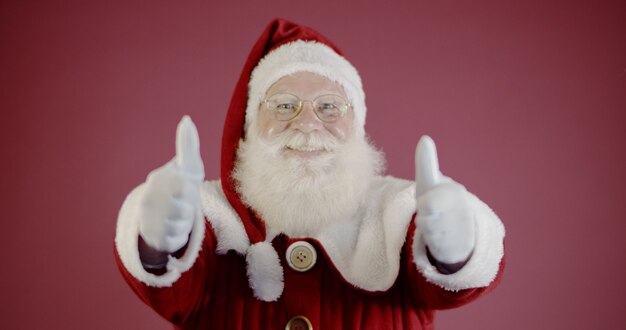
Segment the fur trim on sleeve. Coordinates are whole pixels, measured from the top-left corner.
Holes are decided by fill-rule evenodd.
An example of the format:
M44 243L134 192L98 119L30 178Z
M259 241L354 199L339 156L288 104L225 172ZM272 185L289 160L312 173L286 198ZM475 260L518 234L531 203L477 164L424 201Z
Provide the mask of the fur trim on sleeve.
M205 225L201 210L198 210L193 226L187 248L183 256L179 258L175 258L170 256L166 266L166 272L161 275L156 275L146 272L141 264L138 251L139 219L137 215L139 206L139 198L145 188L145 184L141 184L130 193L123 204L118 217L116 232L115 243L116 249L124 266L128 272L138 280L149 286L158 287L169 287L179 278L181 274L191 268L199 254L205 234Z
M464 267L456 273L447 275L439 273L435 267L428 261L424 242L418 228L416 230L412 248L416 266L429 282L436 284L450 291L457 291L470 288L487 287L496 277L500 262L504 254L503 240L505 235L505 229L499 218L495 214L486 204L470 193L469 200L475 209L476 233L476 240L473 255Z

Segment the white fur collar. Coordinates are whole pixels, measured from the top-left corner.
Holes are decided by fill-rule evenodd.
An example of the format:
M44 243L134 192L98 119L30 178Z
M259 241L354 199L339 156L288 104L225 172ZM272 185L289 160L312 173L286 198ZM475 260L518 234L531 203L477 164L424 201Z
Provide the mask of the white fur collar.
M322 232L316 239L321 243L332 262L345 279L353 285L368 291L385 291L391 287L396 280L400 266L400 251L404 243L411 218L415 211L415 198L413 185L407 181L386 177L374 181L366 203L368 207L348 222L331 226Z
M400 253L412 215L415 211L415 200L413 186L410 182L389 177L377 178L368 197L368 208L347 221L330 226L318 234L310 237L319 241L334 265L346 280L355 286L368 291L384 291L390 288L395 281L399 271ZM202 201L205 214L215 231L218 241L217 254L224 254L229 250L234 250L243 255L249 251L262 249L250 249L250 244L241 221L227 202L222 191L219 181L206 182ZM276 300L282 292L282 284L272 280L268 284L276 289L262 296L258 291L263 290L265 284L253 279L255 271L275 275L282 282L282 267L279 262L269 262L266 257L248 257L248 274L256 295L262 300ZM264 259L263 264L267 267L281 269L266 269L258 265L251 265L249 260ZM259 275L266 283L269 277ZM276 235L268 235L269 241ZM280 294L273 291L280 289ZM268 259L274 260L277 256ZM275 299L263 299L270 297Z

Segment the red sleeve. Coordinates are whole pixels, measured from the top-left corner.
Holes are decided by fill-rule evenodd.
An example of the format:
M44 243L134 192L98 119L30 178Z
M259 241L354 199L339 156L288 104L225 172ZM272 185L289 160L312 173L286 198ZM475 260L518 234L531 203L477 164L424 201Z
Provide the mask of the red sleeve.
M163 317L174 324L181 324L203 304L210 296L214 282L214 277L217 258L215 254L216 242L215 235L209 223L205 220L205 236L197 258L191 268L181 274L179 278L169 286L159 287L142 282L134 277L123 265L117 250L115 252L116 263L124 278L131 288L140 299Z
M406 285L413 294L416 304L422 308L431 309L447 309L461 306L474 300L492 290L498 285L501 280L505 262L504 258L500 261L499 268L496 278L486 287L467 289L456 291L450 291L436 284L429 282L418 270L414 261L412 248L415 230L416 228L415 221L412 221L408 229L406 243L404 247L402 262L402 271L406 278Z

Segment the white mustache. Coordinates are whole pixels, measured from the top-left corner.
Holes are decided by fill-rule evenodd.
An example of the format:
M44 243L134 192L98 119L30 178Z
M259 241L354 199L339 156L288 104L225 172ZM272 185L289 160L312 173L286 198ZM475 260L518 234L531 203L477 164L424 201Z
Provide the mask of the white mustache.
M327 151L334 151L339 145L338 140L329 133L321 132L308 133L294 132L288 132L280 136L276 142L284 148L287 148L295 150L310 151L316 151L320 150Z

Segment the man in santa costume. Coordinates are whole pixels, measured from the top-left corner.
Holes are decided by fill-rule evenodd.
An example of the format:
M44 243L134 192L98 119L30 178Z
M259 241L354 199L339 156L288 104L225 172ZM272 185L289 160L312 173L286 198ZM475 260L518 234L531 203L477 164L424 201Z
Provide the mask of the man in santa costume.
M416 182L381 175L384 156L369 144L364 131L366 109L360 76L338 48L314 30L279 19L272 21L251 51L231 101L224 128L221 157L221 180L205 181L196 128L187 116L178 124L175 159L150 173L146 181L131 192L120 210L115 240L116 260L126 281L143 301L180 329L433 329L434 310L450 308L470 302L496 286L502 273L504 227L493 211L463 186L440 173L434 143L429 137L421 137L415 154Z

